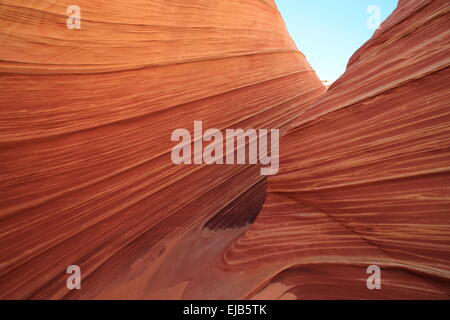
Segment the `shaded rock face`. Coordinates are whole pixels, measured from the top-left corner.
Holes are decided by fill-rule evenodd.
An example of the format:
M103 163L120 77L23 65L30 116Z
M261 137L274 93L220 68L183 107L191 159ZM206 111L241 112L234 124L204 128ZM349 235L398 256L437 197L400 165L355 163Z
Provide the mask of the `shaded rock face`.
M299 117L281 142L281 171L269 179L267 200L255 223L249 231L228 247L225 256L229 268L260 270L263 287L255 286L249 297L291 299L358 298L369 299L402 298L448 299L450 292L450 110L449 29L449 2L439 1L400 1L397 9L366 44L354 54L344 75L331 86L329 91ZM367 268L370 264L381 267L382 290L367 290Z
M256 165L174 165L171 160L171 133L178 128L188 128L192 133L194 120L201 120L205 129L261 128L286 130L303 109L326 90L288 34L273 0L213 1L159 0L81 0L76 3L81 9L81 30L71 30L66 27L66 9L73 1L29 1L1 0L0 5L1 26L0 33L0 111L1 185L0 212L0 297L5 298L148 298L155 292L159 282L151 279L165 255L180 251L173 248L177 240L205 236L232 240L234 228L239 231L254 220L265 198L266 181ZM79 265L82 273L82 290L69 291L66 286L68 265ZM174 285L188 270L171 273L167 271ZM229 235L220 237L220 230Z
M448 299L450 292L450 162L448 20L448 1L401 0L397 9L366 44L352 56L346 72L327 91L290 38L273 1L170 1L155 0L103 1L77 1L82 10L82 30L69 30L65 27L67 2L15 1L3 0L0 5L2 19L0 33L0 118L1 178L0 220L0 294L2 298L89 299L99 298L142 299L349 299L417 298ZM170 158L172 130L193 127L193 120L201 120L208 128L280 128L282 133L280 174L266 179L254 165L173 165ZM82 270L82 290L67 290L66 267L77 264ZM381 267L382 290L369 290L366 285L368 265Z

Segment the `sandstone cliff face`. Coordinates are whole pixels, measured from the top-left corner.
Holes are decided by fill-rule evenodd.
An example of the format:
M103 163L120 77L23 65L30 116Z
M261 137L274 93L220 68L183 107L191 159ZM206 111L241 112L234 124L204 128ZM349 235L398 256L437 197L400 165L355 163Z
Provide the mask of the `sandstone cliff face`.
M259 282L263 287L255 286L250 296L288 299L357 298L405 298L448 299L450 292L450 111L449 29L449 1L432 1L400 1L397 9L366 44L354 54L344 75L332 85L328 92L300 116L281 142L281 169L279 175L269 178L267 202L255 223L247 233L228 247L225 256L229 268L246 269L253 268L264 274ZM382 268L382 290L367 290L366 285L366 268L374 263Z
M351 59L346 73L331 86L327 93L303 56L291 41L273 1L170 1L155 0L77 1L82 10L82 30L68 30L65 26L67 1L50 2L1 0L0 5L1 26L0 31L0 117L1 179L0 230L0 294L2 298L94 298L215 299L431 298L449 298L450 205L449 58L448 3L442 0L399 1L399 7L374 36ZM193 120L201 120L209 128L278 128L287 133L281 140L281 172L265 181L256 166L174 166L170 160L171 132L179 127L192 129ZM373 263L382 267L382 290L368 290L366 268ZM82 272L82 290L66 289L67 265L80 265Z
M66 9L73 1L31 1L1 0L0 5L1 26L0 77L1 218L0 227L0 294L2 298L147 298L151 292L145 280L153 272L172 241L187 233L243 226L254 219L265 198L265 182L256 166L178 166L171 164L170 151L174 144L170 139L172 131L178 128L192 129L194 120L201 120L207 128L279 128L284 131L305 106L324 92L324 88L289 36L273 1L198 1L132 0L81 0L76 3L81 9L81 30L66 29ZM71 292L66 288L66 267L73 264L81 266L83 290Z

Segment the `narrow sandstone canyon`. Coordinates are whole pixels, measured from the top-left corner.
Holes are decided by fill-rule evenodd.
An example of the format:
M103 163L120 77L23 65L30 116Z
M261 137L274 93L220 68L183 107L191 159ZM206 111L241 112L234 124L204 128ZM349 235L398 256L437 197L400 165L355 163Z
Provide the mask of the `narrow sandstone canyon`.
M67 9L71 1L32 1L0 0L0 183L0 298L5 299L450 299L450 59L450 7L447 0L400 0L397 9L350 59L346 72L327 90L290 37L273 0L218 1L164 0L77 0L82 11L81 30L66 29ZM194 121L203 121L204 128L280 129L280 171L274 176L262 176L258 165L175 165L171 160L171 133L177 128L193 129ZM67 266L79 265L82 272L82 290L67 290ZM367 269L372 264L382 269L382 290L367 290Z

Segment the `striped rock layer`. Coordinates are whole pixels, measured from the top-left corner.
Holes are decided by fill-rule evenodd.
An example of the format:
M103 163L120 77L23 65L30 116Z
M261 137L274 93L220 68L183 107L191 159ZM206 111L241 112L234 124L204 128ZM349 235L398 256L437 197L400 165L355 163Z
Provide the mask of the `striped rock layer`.
M445 0L401 0L396 11L382 25L380 30L351 58L346 73L326 91L288 35L273 1L172 1L169 7L165 1L78 1L82 11L82 30L65 29L67 2L0 1L1 28L0 88L1 208L0 215L0 295L5 298L279 299L370 299L403 298L448 299L450 294L450 157L449 68L449 6ZM278 128L287 133L281 140L281 171L266 182L256 166L174 166L170 160L170 133L177 128L192 128L193 120L202 120L209 128ZM72 263L82 268L82 290L66 289L66 267ZM368 265L381 266L382 290L369 290L366 285Z
M402 0L395 11L367 43L352 56L345 74L332 85L327 93L301 115L281 141L281 169L278 175L269 178L267 200L255 223L244 235L227 247L224 256L225 264L232 270L251 270L260 277L248 286L244 297L282 299L450 299L450 90L450 56L449 3L445 0ZM368 277L367 268L372 265L381 267L381 290L368 290L366 283Z
M0 0L0 184L0 297L9 299L114 298L149 298L159 285L153 278L164 256L177 250L172 247L183 237L201 239L207 234L220 234L219 230L243 227L254 220L265 199L266 181L255 165L174 165L171 160L171 133L177 128L188 128L192 133L194 120L203 121L204 128L278 128L285 131L302 110L326 90L288 34L273 0L211 1L207 0L126 0L80 0L75 2L81 9L81 30L67 29L67 9L74 1L34 1ZM82 289L70 291L66 286L68 265L79 265L82 273ZM176 284L176 274L168 268L169 275Z

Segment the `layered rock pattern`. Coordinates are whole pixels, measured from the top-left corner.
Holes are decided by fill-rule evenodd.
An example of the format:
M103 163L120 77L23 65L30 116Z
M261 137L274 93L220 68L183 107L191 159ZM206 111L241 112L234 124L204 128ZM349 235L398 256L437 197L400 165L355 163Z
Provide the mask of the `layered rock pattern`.
M65 29L67 1L1 1L0 102L1 193L0 218L0 294L2 298L89 299L101 298L188 299L391 299L448 299L450 294L450 195L449 31L449 4L443 0L403 0L375 34L350 60L346 73L329 87L328 93L290 39L273 1L172 1L169 7L166 1L78 1L82 11L82 30ZM193 120L201 120L209 128L280 128L285 135L281 141L281 171L266 181L256 166L174 166L170 159L170 134L175 128L192 128ZM66 289L66 266L76 264L83 270L82 291ZM375 264L382 268L382 290L368 290L366 267Z
M194 120L202 120L205 128L279 128L284 131L304 108L325 90L306 60L289 37L281 17L273 1L210 1L116 0L81 0L76 3L81 9L81 30L71 30L66 27L66 9L72 1L29 1L1 0L0 5L1 26L0 31L0 112L1 184L0 215L0 297L5 298L70 298L73 294L80 298L103 298L112 296L122 298L146 298L149 293L141 275L159 264L158 258L171 241L195 228L196 232L243 226L254 220L265 198L264 179L256 166L242 165L213 166L172 164L170 153L175 143L170 141L172 131L179 128L192 130ZM81 267L83 289L76 293L66 288L66 267L73 264ZM135 291L119 288L130 287L137 283ZM252 195L252 202L243 201L247 195ZM232 220L225 213L232 212Z
M279 174L269 179L269 196L264 208L249 231L227 249L225 257L230 268L259 270L263 288L256 286L249 296L259 298L302 299L345 298L359 299L400 298L448 299L450 294L450 94L448 87L450 80L449 1L409 1L405 0L365 45L353 55L344 75L333 84L327 93L300 116L281 142L281 169ZM382 268L382 290L367 290L367 267L374 264Z

